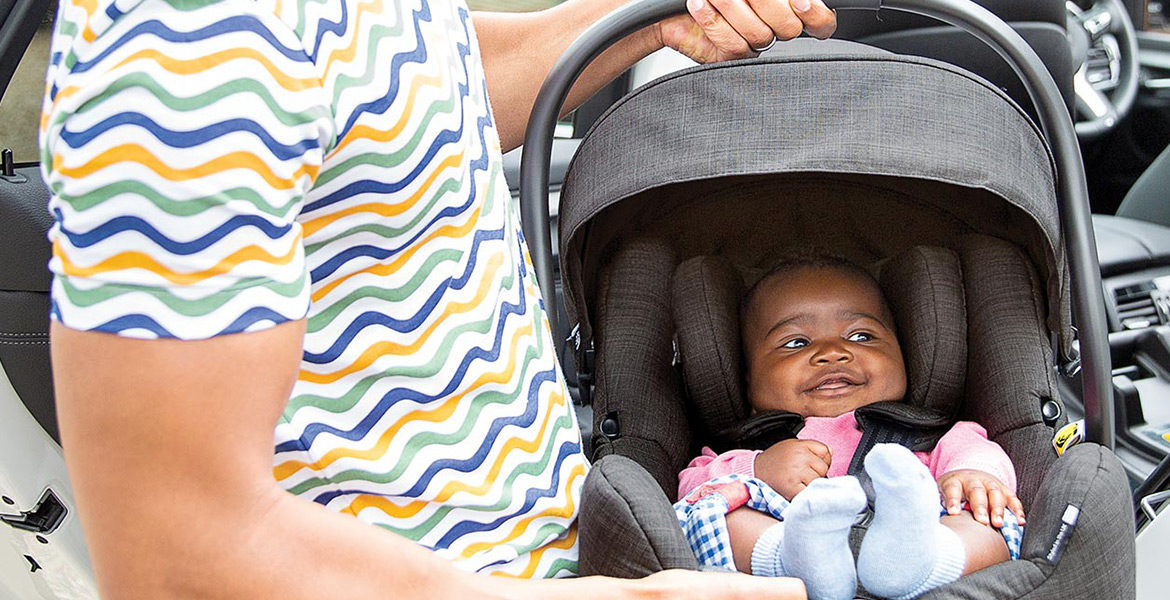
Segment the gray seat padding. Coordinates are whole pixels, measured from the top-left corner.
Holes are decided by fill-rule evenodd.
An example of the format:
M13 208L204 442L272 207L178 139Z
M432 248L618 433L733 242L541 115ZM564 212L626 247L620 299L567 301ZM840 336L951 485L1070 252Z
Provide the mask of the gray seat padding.
M924 247L908 249L880 264L879 282L889 297L909 371L908 401L981 423L1013 459L1028 518L1023 560L994 566L931 593L929 598L1124 597L1133 597L1133 522L1125 476L1116 457L1098 445L1082 444L1058 460L1050 444L1055 423L1045 423L1040 404L1057 396L1042 287L1022 250L997 238L967 234L950 248ZM608 413L621 419L616 435L595 439L597 464L587 479L580 525L583 573L638 577L686 561L688 547L669 506L676 492L678 472L712 433L746 415L738 342L738 302L745 284L762 271L736 268L716 257L692 257L680 263L666 240L645 240L627 246L604 267L602 304L596 310L598 392L594 404L599 423ZM1081 516L1058 562L1050 552L1069 504L1079 507ZM859 527L854 536L855 547L864 533ZM1101 551L1115 554L1102 562ZM644 556L628 556L626 547Z

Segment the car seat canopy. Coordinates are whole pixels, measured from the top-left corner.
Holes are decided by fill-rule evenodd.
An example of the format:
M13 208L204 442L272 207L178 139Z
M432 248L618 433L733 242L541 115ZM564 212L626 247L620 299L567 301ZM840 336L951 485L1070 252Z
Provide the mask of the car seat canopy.
M957 240L965 234L988 233L1021 247L1035 266L1046 290L1048 329L1057 333L1066 356L1071 345L1068 277L1057 209L1054 162L1040 131L1004 93L971 73L928 59L895 55L847 42L813 42L793 50L819 49L816 55L783 55L697 67L658 79L617 102L590 130L568 170L562 191L560 213L560 255L568 315L585 339L591 339L591 298L600 285L597 274L613 248L634 237L670 238L680 263L693 256L722 255L741 269L766 268L777 255L795 248L818 247L869 266L917 245L957 249Z

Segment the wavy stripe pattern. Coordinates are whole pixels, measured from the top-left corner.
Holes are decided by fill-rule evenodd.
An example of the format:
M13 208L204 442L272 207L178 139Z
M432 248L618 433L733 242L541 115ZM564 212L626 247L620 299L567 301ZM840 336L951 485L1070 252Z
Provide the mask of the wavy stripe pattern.
M301 371L276 433L273 475L288 491L416 541L469 570L519 577L567 576L576 573L576 510L586 467L575 422L506 186L474 32L462 0L220 0L65 0L58 14L42 122L42 166L53 196L53 318L71 327L138 337L200 339L308 319Z

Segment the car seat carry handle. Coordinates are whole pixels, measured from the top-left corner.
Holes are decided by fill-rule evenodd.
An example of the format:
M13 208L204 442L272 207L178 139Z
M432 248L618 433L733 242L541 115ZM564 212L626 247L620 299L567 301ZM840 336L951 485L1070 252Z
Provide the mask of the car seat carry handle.
M1014 30L988 10L968 0L824 0L828 7L837 10L869 10L890 9L932 17L963 29L981 39L1007 61L1024 84L1040 118L1040 125L1056 161L1060 221L1068 250L1073 314L1080 333L1083 397L1086 414L1086 439L1113 448L1115 418L1105 309L1083 165L1072 121L1060 92L1040 58ZM520 194L522 223L555 340L565 333L556 329L557 313L548 203L549 166L555 125L570 88L588 64L614 43L659 20L686 12L685 0L641 0L619 8L592 25L575 40L553 66L536 98L527 128L521 160Z

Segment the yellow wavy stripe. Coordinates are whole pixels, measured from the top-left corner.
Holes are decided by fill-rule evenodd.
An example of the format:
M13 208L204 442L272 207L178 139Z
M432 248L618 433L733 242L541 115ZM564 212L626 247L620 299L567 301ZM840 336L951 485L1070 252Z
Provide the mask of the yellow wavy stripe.
M213 69L233 60L242 59L254 60L262 66L281 88L291 91L299 91L320 86L320 80L314 77L302 78L291 77L278 68L266 55L254 49L253 48L231 48L203 56L189 59L180 59L171 57L155 49L146 49L136 52L119 62L114 68L139 60L152 60L165 70L180 75L192 75Z
M372 495L356 497L346 509L355 514L368 507L375 507L391 517L399 519L410 518L430 504L447 502L455 493L462 491L468 492L476 496L483 496L496 480L508 455L516 450L532 453L539 448L554 408L564 405L563 394L557 393L553 398L553 402L543 421L539 431L532 441L526 441L515 437L502 446L488 474L481 483L475 486L457 481L450 481L432 500L420 501L413 501L403 506L399 506L386 501L379 496Z
M544 553L550 549L554 549L567 550L573 547L577 539L577 528L575 523L568 531L565 537L534 551L529 554L529 561L527 567L519 574L514 577L518 578L529 579L534 577L535 572L539 565ZM495 573L504 576L512 576L505 573Z
M445 321L447 317L468 312L480 306L495 282L495 274L503 263L503 255L497 254L491 258L484 276L473 298L465 302L451 304L445 309L440 318L434 320L428 328L411 344L401 344L393 342L379 342L369 347L350 365L340 370L330 373L313 373L302 369L298 376L299 380L314 383L332 383L350 374L363 370L385 355L409 356L415 353Z
M386 217L397 215L410 209L431 190L433 184L442 172L448 168L458 168L463 161L464 153L462 149L458 154L452 155L437 164L434 169L417 190L407 198L399 202L390 203L376 202L356 205L349 208L304 222L303 228L307 237L332 223L349 215L366 212L373 213Z
M359 41L366 41L366 38L361 34L368 33L362 26L362 20L366 13L375 14L381 14L384 5L382 1L373 0L359 4L356 8L355 15L350 21L348 27L354 33L348 46L342 49L337 49L330 53L324 64L328 65L324 78L328 79L334 67L343 64L349 64L354 61ZM368 55L367 59L372 58L376 55Z
M204 177L231 169L247 169L257 174L275 189L282 190L292 189L297 185L296 180L306 175L312 180L316 178L319 167L315 165L300 165L289 179L283 178L274 173L263 160L250 152L240 151L223 154L201 164L186 168L174 168L164 163L146 148L136 144L124 144L104 151L92 160L76 167L64 166L61 154L54 154L53 160L55 165L61 165L56 169L62 176L79 178L92 174L105 168L130 162L140 164L165 179L172 181L185 181Z
M509 361L502 373L487 373L481 376L466 390L448 397L437 407L431 410L414 412L401 419L383 433L373 447L367 450L357 450L337 447L315 462L287 461L275 467L274 473L278 481L282 481L302 469L307 468L320 471L341 458L350 457L368 460L376 460L384 456L392 440L404 426L416 422L443 422L451 416L464 397L487 383L505 383L511 379L516 369L515 361ZM518 347L520 336L531 334L532 326L530 322L525 327L518 329L512 337L510 348Z
M365 273L376 275L385 275L395 272L430 242L441 237L457 238L465 236L474 229L477 224L481 211L479 206L472 213L468 221L461 225L448 225L438 228L431 234L413 244L396 259L389 263L376 263L367 268L344 275L313 292L311 296L311 302L319 302L335 289L350 278Z
M91 26L92 22L92 18L97 9L98 4L97 0L74 0L72 4L82 9L85 13L85 26L82 32L82 38L87 42L92 42L96 39L96 35Z
M526 532L532 521L540 518L553 517L572 518L575 514L575 499L573 494L564 494L566 498L566 504L559 508L545 511L528 516L517 523L507 537L489 542L481 542L470 545L461 552L460 558L468 558L478 553L499 545L508 543ZM579 463L573 467L567 480L565 489L572 489L574 480L585 475L585 466Z
M397 122L390 129L377 128L365 125L358 125L352 128L330 154L330 156L335 155L351 143L360 140L368 140L381 143L388 142L401 134L409 120L410 116L414 114L413 107L421 94L421 90L426 87L439 87L443 79L440 73L433 76L420 76L413 79L406 104Z
M477 496L482 496L489 490L501 471L505 460L512 452L517 451L529 454L535 453L540 448L555 408L564 405L563 395L558 391L552 395L552 402L547 409L539 430L532 440L525 440L519 437L508 440L501 448L487 475L480 484L474 485L460 481L452 481L446 484L433 501L439 502L447 502L455 493L464 492Z
M119 253L89 267L82 267L69 260L56 240L53 245L53 255L61 261L62 271L65 275L84 277L106 272L128 269L145 269L163 277L173 283L183 285L195 284L217 275L229 272L238 264L252 260L256 260L278 265L287 265L293 260L301 244L299 235L284 256L275 256L256 246L246 246L228 256L210 268L202 271L187 273L175 272L145 253L133 251Z
M236 59L251 59L261 64L280 87L290 91L298 91L320 86L320 80L316 78L297 78L286 75L262 53L250 48L232 48L208 55L189 59L179 59L170 57L155 49L145 49L134 53L113 66L113 70L137 60L151 60L167 71L180 75L196 74L209 70ZM63 100L77 93L82 87L74 85L60 89L52 104L53 109Z

